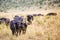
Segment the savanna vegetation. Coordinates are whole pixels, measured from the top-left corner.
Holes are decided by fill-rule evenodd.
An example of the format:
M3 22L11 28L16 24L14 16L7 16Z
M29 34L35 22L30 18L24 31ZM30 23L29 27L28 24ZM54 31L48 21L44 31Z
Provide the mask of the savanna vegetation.
M7 26L4 24L0 24L0 40L60 40L60 16L59 18L60 14L60 13L56 13L58 14L55 16L49 16L43 15L45 16L41 16L37 17L39 16L35 17L34 16L34 21L32 21L32 24L27 27L27 31L26 34L23 35L22 33L21 35L17 37L12 35L11 31L9 26ZM4 17L6 15L8 15L6 17L11 17L11 19L15 16L12 14L9 15L5 14L4 15L4 16L2 14L0 17ZM17 15L21 16L21 14L17 14ZM26 15L22 15L25 17L26 17Z
M31 25L28 25L27 29L26 34L22 35L24 34L22 34L17 37L12 35L12 33L10 29L10 25L6 26L5 23L1 24L0 25L0 40L60 40L60 0L0 0L0 18L5 17L11 19L9 20L13 20L13 17L16 15L20 16L24 16L24 18L25 18L27 14L32 14L30 15L35 14L36 14L40 13L44 15L45 16L38 16L34 17L34 20L33 20ZM50 12L54 12L58 14L54 16L47 16L46 14ZM41 9L42 9L42 10L41 11Z

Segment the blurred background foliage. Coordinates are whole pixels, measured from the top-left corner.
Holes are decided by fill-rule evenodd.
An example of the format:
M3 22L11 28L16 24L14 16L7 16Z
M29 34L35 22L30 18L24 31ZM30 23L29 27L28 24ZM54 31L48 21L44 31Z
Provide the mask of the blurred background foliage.
M54 7L60 7L60 0L0 0L0 12L5 12L9 9L13 8L17 9L18 7L18 9L25 8L35 7L33 6L37 7L41 9L42 8L44 7L48 8L46 7L50 8L52 7L56 8Z

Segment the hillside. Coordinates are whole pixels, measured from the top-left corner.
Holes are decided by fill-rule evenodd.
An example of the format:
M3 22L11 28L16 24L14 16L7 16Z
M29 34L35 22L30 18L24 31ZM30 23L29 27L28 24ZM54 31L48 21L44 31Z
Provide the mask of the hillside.
M44 10L55 8L60 8L60 0L0 0L0 12L5 12L13 9L18 10L16 9L20 10L25 11L23 10L32 9L36 9L34 8L42 9L46 9Z

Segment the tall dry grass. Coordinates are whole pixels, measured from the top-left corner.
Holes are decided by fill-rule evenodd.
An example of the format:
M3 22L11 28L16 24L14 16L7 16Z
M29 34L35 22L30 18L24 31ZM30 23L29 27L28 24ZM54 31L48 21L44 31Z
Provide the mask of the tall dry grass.
M28 25L27 30L25 35L21 34L21 35L17 37L12 35L10 28L11 27L4 25L6 24L1 24L0 27L0 40L60 40L60 13L58 13L57 16L48 16L44 15L46 16L34 17L34 22L33 20L31 25ZM11 19L13 19L14 15L20 15L22 14L2 14L4 15L0 14L1 16L0 17L7 17ZM22 15L24 16L25 16L27 15Z

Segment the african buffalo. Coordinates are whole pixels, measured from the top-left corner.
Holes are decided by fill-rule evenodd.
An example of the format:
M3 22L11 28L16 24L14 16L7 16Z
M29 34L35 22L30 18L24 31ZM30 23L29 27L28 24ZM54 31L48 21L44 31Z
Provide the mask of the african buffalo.
M44 16L41 14L37 14L37 16Z
M38 15L37 14L33 14L34 17Z
M57 13L48 13L47 16L49 16L53 15L54 16L55 15L56 17Z
M32 23L33 19L33 16L31 15L27 15L27 21L30 23Z
M21 30L23 33L24 35L26 32L28 24L23 22L22 24L21 22Z
M13 25L15 25L15 21L13 19L10 23L10 28L12 32L13 36L15 34L16 30L15 31L16 27Z
M17 22L14 20L13 19L10 23L10 28L12 32L12 34L18 36L18 32L20 35L21 31L21 24ZM19 27L19 25L20 25L20 26Z
M10 19L8 18L0 18L0 24L3 23L7 24L5 25L8 26L10 22Z
M33 14L33 16L43 16L43 14Z
M12 34L18 36L18 33L20 35L22 31L24 35L26 32L26 31L28 24L25 22L23 22L23 17L15 16L13 21L12 19L10 23L10 28L12 32Z
M15 24L15 26L17 34L18 36L18 32L20 36L21 30L21 24L23 21L23 17L22 16L20 17L16 15L14 18Z
M17 23L17 28L18 26L17 30L19 31L19 36L22 30L24 35L26 32L27 27L28 23L27 25L26 20L24 23L23 20L24 18L21 16L22 17L16 16L15 15L14 19L16 23L15 26Z
M10 26L13 36L14 34L15 33L18 37L18 33L20 36L21 30L24 30L23 23L23 17L16 16L15 15L14 20L11 21Z

